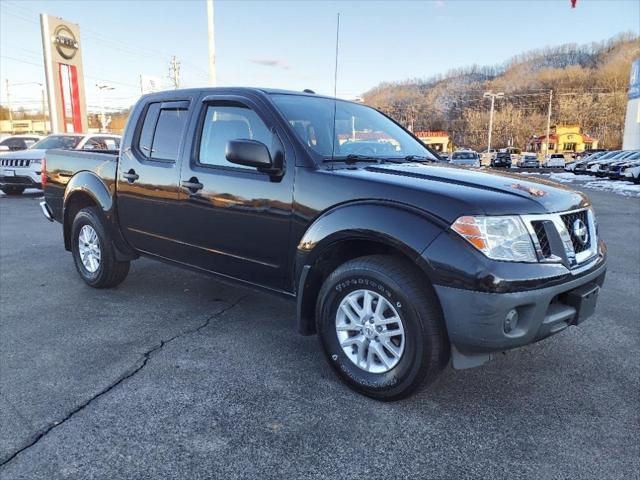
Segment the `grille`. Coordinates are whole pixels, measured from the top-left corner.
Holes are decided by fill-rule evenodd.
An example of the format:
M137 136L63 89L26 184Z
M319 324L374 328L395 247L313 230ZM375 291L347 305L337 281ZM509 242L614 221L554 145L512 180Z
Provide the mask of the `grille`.
M589 249L592 239L589 237L586 243L584 245L575 235L573 226L575 221L579 219L583 222L585 226L588 226L587 210L583 210L581 211L575 212L565 215L561 215L561 220L562 219L569 233L573 246L575 253L579 253Z
M4 167L29 167L31 162L31 160L27 159L9 159L5 158L0 160L0 165Z
M544 221L535 221L531 223L537 237L543 256L546 258L550 257L552 253L549 241L545 227Z

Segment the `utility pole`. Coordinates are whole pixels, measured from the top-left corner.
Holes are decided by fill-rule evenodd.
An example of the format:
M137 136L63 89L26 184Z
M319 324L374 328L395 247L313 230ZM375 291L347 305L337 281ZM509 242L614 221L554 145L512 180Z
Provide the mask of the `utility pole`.
M209 83L211 87L215 87L217 82L215 60L215 47L214 24L214 15L213 0L207 0L206 4L207 6L208 32L208 53L209 75Z
M550 135L551 114L552 110L552 106L553 90L550 90L549 93L548 115L547 119L546 138L546 142L545 155L549 153Z
M43 134L47 135L46 134L47 132L46 117L47 119L46 114L45 93L45 86L41 84L42 107L43 125Z
M495 99L504 97L504 92L500 92L494 93L492 91L488 91L483 93L483 98L491 98L490 113L489 127L488 136L488 144L487 153L490 159L491 158L491 152L490 154L492 137L493 119Z
M171 59L169 67L169 78L173 84L175 90L176 89L180 88L180 62L174 54Z
M96 86L100 91L101 112L100 119L101 129L101 133L105 133L106 131L107 122L105 110L104 93L105 90L114 90L114 87L104 84L96 84Z
M338 96L337 95L337 87L338 65L339 42L340 20L340 13L338 13L337 16L336 39L335 58L334 81L334 97Z
M5 80L6 90L7 102L9 117L11 133L13 133L13 121L11 105L10 98L10 84L8 79Z

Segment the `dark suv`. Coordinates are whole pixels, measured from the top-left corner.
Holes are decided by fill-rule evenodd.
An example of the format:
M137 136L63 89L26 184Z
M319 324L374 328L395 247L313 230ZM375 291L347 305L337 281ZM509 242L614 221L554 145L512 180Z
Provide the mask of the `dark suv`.
M495 156L491 161L491 167L502 168L508 168L512 166L511 154L507 152L498 152Z

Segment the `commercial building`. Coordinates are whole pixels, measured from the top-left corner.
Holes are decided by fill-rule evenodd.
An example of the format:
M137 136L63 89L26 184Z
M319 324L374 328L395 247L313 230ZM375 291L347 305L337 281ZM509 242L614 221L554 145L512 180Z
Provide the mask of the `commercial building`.
M418 137L423 143L438 152L453 152L453 143L448 133L444 131L418 131L413 134Z
M530 140L527 146L527 150L535 152L562 153L582 152L586 150L594 149L598 148L598 140L585 133L580 125L576 124L567 124L563 125L553 125L550 129L549 141L547 142L546 135L533 136Z

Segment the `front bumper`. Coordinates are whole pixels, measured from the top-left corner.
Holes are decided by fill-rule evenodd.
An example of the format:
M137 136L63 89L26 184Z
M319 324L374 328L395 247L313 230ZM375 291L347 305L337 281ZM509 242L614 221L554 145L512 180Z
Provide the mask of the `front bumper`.
M604 282L606 271L606 259L601 255L583 272L561 283L543 288L503 293L480 292L439 285L433 285L440 300L453 352L453 368L466 368L479 365L489 360L491 353L517 348L543 339L582 321L587 317L583 314L578 314L574 300L577 293L588 291L596 291ZM517 320L511 330L507 332L505 326L505 319L517 311Z
M0 187L10 187L8 186L31 188L36 188L41 189L41 184L38 177L38 181L36 181L29 176L22 175L10 176L4 176L0 175Z

